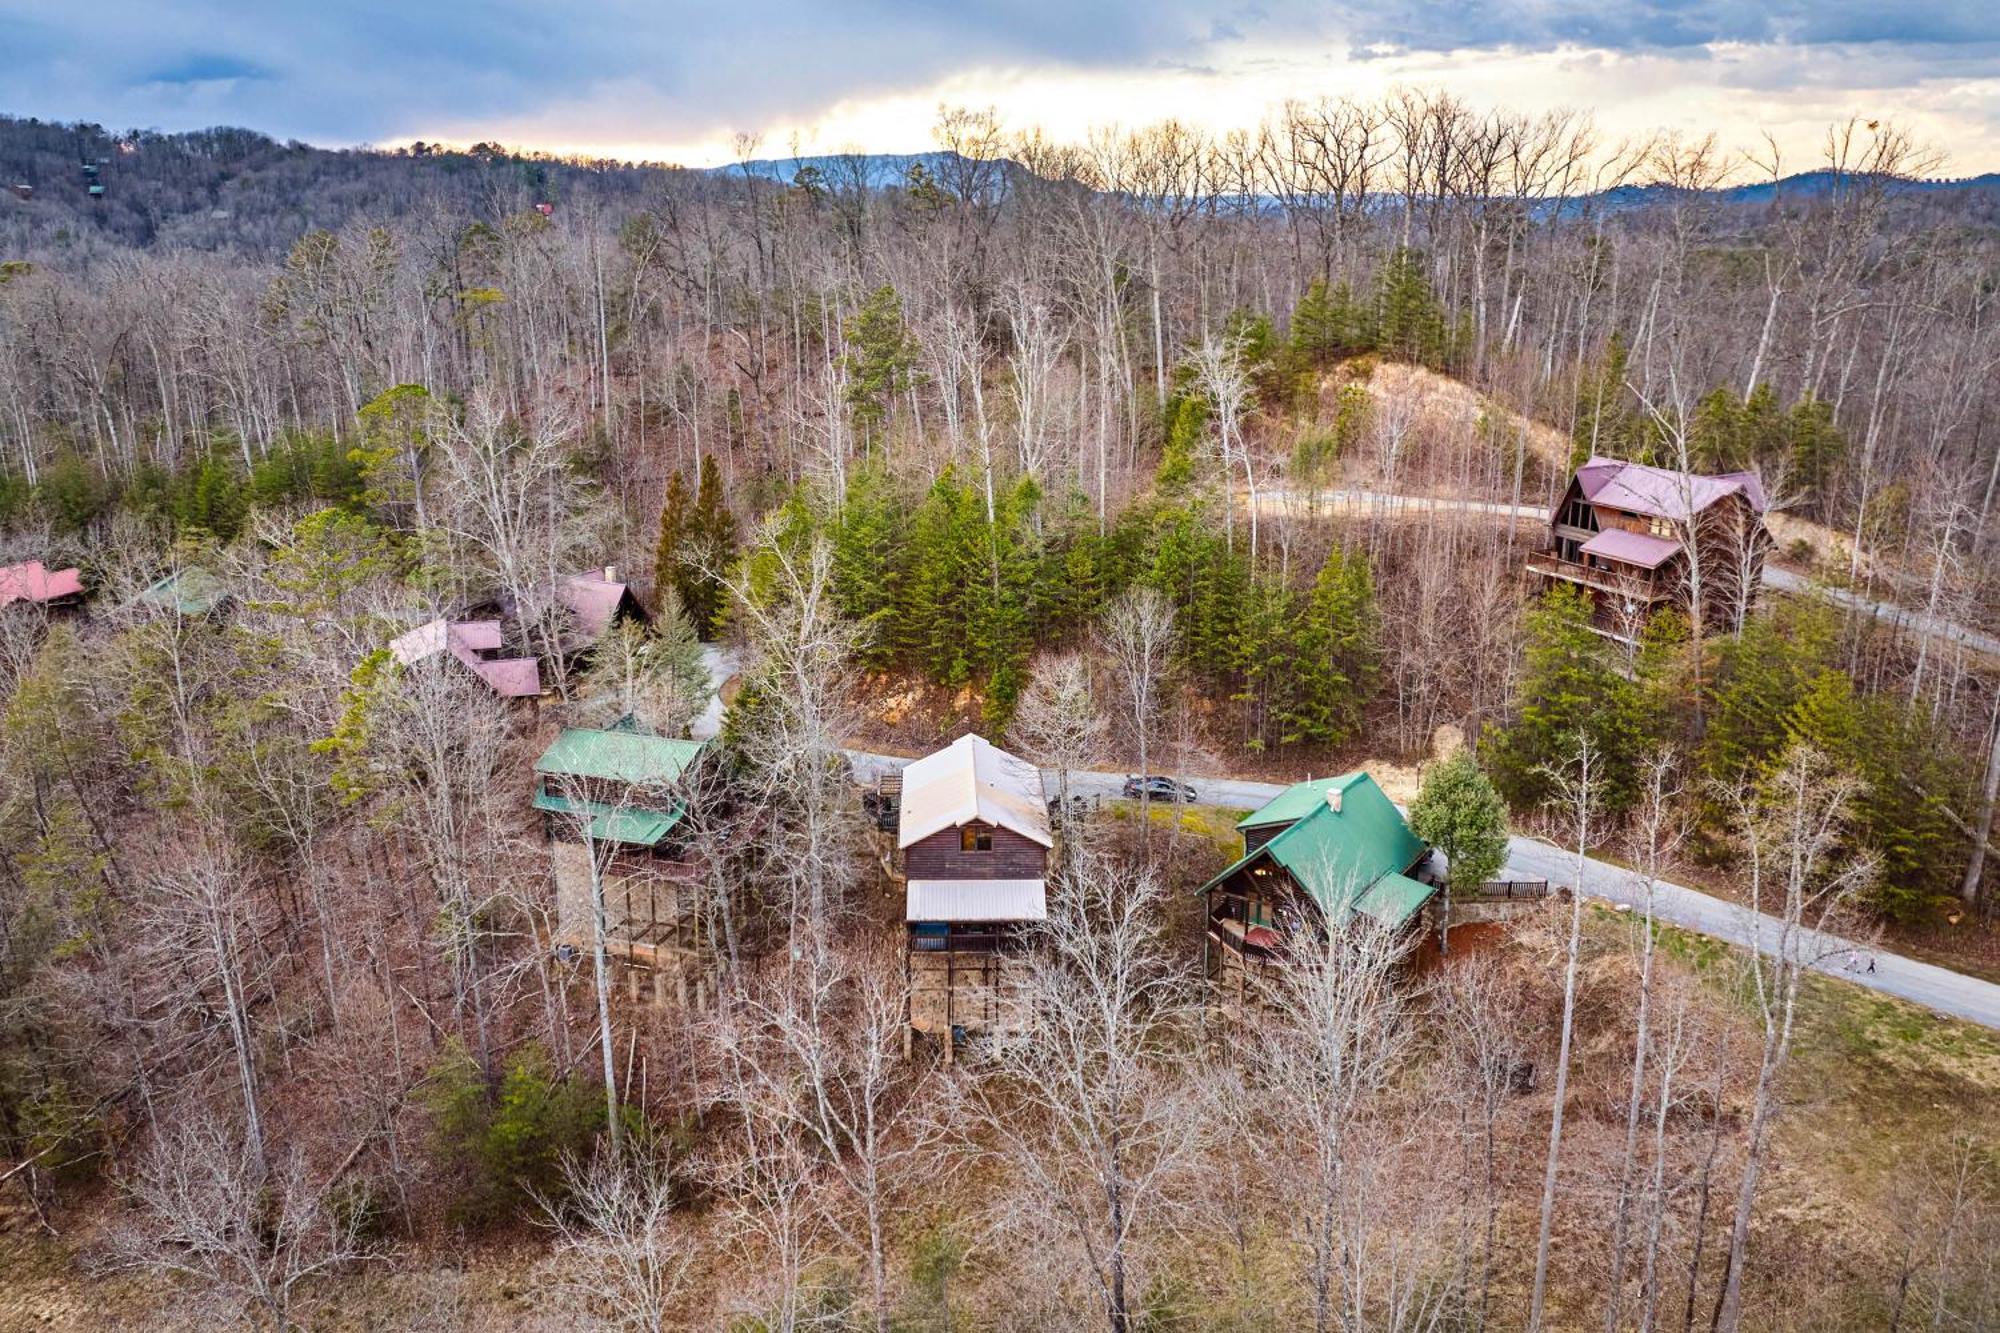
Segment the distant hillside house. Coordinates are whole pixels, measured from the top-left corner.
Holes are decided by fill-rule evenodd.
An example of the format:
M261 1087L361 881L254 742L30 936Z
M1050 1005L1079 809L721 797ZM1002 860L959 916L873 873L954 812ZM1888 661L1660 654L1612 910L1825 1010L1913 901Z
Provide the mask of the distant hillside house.
M1239 822L1245 854L1202 887L1207 925L1204 948L1205 973L1240 998L1247 977L1265 967L1281 964L1287 940L1297 931L1332 925L1343 927L1359 913L1395 930L1411 926L1438 889L1422 877L1431 848L1413 833L1399 810L1366 772L1296 783Z
M948 1060L954 1036L980 1031L1017 1031L1024 1025L1015 952L1024 931L1047 916L1046 869L1053 842L1040 772L1032 765L972 734L912 763L903 769L897 839L905 884L908 961L912 982L911 1029L940 1037Z
M627 583L619 579L616 566L569 576L560 581L555 590L557 599L571 614L571 633L564 645L565 657L574 656L596 644L617 624L626 620L649 621L648 616Z
M127 606L186 617L204 617L220 613L233 599L233 594L220 578L203 566L189 565L168 574L134 595Z
M1528 569L1542 583L1567 582L1585 589L1593 602L1593 629L1622 642L1635 642L1654 611L1669 604L1691 614L1698 556L1702 618L1709 626L1733 626L1746 616L1754 601L1771 541L1763 519L1768 504L1758 475L1747 472L1707 476L1594 457L1578 470L1550 516L1546 549L1529 557Z
M41 561L30 561L0 568L0 607L23 603L54 609L72 607L81 604L84 594L80 570L74 567L52 572L46 569Z
M684 1003L691 983L699 1001L705 989L699 928L699 870L685 857L683 781L704 754L705 744L626 730L565 729L536 762L534 807L543 812L556 883L556 943L587 952L594 944L592 873L602 878L608 949L624 966L636 997L642 972L652 975L654 998L663 1000L670 982Z
M538 664L533 657L502 658L494 656L503 646L502 624L497 620L451 621L439 617L390 641L389 653L401 666L408 668L447 656L461 665L502 698L530 698L539 696L542 690Z

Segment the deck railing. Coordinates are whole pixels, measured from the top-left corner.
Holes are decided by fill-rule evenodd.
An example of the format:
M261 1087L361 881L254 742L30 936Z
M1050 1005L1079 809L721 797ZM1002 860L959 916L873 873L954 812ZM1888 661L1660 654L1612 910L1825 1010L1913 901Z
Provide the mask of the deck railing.
M1649 603L1667 596L1667 590L1657 578L1601 568L1564 559L1552 552L1530 554L1527 563L1530 571L1541 576L1573 582L1638 602Z
M1551 883L1545 880L1501 880L1487 881L1468 891L1454 890L1453 897L1461 902L1529 900L1545 898L1551 895Z

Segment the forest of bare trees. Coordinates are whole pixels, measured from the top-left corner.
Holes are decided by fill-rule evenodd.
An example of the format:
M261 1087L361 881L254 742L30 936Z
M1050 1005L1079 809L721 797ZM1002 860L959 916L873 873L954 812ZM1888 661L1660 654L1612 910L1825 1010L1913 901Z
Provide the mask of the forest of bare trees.
M858 155L709 172L430 148L332 154L229 130L180 137L2 120L0 202L0 559L82 569L83 609L0 608L0 1264L96 1290L113 1325L177 1315L200 1325L484 1327L1255 1330L1982 1328L2000 1319L1992 1036L1860 995L1828 958L1828 931L1991 968L2000 687L1978 636L2000 632L1995 221L1981 191L1915 187L1945 164L1891 125L1835 125L1816 163L1684 137L1615 143L1579 114L1522 116L1413 91L1284 106L1237 134L1170 123L1067 142L945 107L929 154L883 185ZM1562 898L1507 928L1453 927L1448 952L1368 923L1300 932L1254 1018L1227 1017L1208 994L1192 890L1238 852L1229 812L1085 802L1070 781L1087 770L1278 778L1440 758L1464 746L1524 831L1636 868L1648 895L1635 915ZM1044 922L1024 953L1029 1029L942 1061L908 1042L901 909L852 777L850 749L926 749L976 726L1045 766L1059 839ZM1762 477L1788 593L1707 569L1725 624L1668 615L1624 645L1592 633L1574 598L1532 596L1522 566L1543 532L1494 508L1547 505L1591 454ZM609 961L596 820L652 798L683 808L699 984L648 1003ZM595 793L571 830L531 808L535 758L563 724L683 733L710 701L730 681L719 737L669 792ZM547 687L535 701L500 699L448 656L405 665L386 646L413 627L486 609ZM1763 956L1656 923L1651 886L1694 877L1777 923ZM618 570L651 615L580 651L564 578ZM557 949L550 834L584 844L597 947ZM157 581L195 571L229 592L220 610L147 600ZM100 159L106 206L75 201L71 165Z

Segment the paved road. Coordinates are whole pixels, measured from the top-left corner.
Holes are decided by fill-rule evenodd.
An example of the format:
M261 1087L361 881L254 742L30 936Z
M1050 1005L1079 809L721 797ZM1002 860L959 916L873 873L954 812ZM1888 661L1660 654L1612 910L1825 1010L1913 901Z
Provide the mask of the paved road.
M2000 1028L2000 985L1929 964L1880 951L1871 952L1836 937L1814 935L1805 942L1809 954L1820 959L1818 971L1991 1028ZM1752 915L1745 907L1681 885L1662 882L1655 890L1655 915L1661 920L1743 946L1754 938L1760 951L1771 954L1778 944L1778 922L1766 914ZM1509 878L1540 879L1571 887L1576 879L1576 856L1534 839L1513 837L1506 872ZM1584 863L1584 892L1638 910L1643 897L1643 878L1631 871L1593 859ZM1849 953L1858 953L1861 965L1849 971ZM1863 971L1870 955L1875 961L1876 972Z
M1844 588L1814 583L1799 575L1767 564L1764 573L1765 586L1793 593L1813 593L1843 606L1906 628L1914 633L1922 633L1928 621L1937 636L1991 656L2000 656L2000 637L1944 619L1933 620L1922 612L1914 611L1892 602L1874 599Z
M705 711L689 724L689 734L695 740L711 739L720 733L725 709L722 693L724 684L741 669L738 650L730 646L706 642L702 647L702 658L710 673L713 695Z
M2000 1030L2000 986L1937 966L1878 951L1873 953L1877 971L1847 970L1848 954L1860 947L1834 937L1818 936L1807 941L1823 972L1949 1015ZM1760 950L1770 954L1777 946L1779 927L1775 918L1685 886L1663 882L1655 889L1654 910L1657 919L1744 947L1754 941ZM1535 839L1517 836L1510 839L1510 855L1502 877L1527 880L1544 880L1567 889L1576 885L1575 855ZM1582 888L1587 895L1640 910L1644 889L1642 877L1607 862L1586 860ZM1283 790L1280 785L1239 780L1188 777L1202 803L1245 809L1257 808ZM1114 798L1120 795L1125 774L1106 772L1074 773L1071 784L1081 794ZM907 764L906 758L851 750L856 775L866 781Z

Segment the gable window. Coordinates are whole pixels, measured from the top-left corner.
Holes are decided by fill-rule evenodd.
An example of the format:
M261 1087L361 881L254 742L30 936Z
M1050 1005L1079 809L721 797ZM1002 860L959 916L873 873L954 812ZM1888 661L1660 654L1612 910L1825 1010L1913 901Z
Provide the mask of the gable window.
M991 852L993 848L991 827L979 825L966 825L961 828L961 852Z

